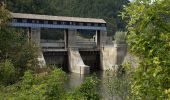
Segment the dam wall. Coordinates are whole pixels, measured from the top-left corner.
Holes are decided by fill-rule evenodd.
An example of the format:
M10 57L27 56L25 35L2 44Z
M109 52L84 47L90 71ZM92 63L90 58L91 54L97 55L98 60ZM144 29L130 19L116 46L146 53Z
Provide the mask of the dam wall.
M90 71L90 66L85 65L79 52L78 49L71 49L71 47L68 51L69 66L69 71L71 72L83 74L88 74Z
M100 52L100 58L101 66L101 70L117 70L117 66L121 65L123 62L127 52L127 45L125 44L113 44L115 45L111 45L103 47Z

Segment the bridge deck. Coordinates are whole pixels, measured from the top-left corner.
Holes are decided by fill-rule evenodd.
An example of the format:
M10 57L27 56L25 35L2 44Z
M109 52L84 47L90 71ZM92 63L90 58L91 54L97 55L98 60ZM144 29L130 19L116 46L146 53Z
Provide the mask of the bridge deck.
M102 19L87 18L71 17L55 16L44 15L30 14L15 13L11 13L13 19L11 23L12 26L19 27L23 27L40 28L52 28L69 29L79 29L96 30L102 30L106 31L106 22Z

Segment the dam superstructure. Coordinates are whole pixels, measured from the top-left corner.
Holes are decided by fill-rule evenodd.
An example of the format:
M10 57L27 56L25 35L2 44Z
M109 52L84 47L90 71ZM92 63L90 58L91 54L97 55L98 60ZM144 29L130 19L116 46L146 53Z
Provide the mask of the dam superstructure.
M31 14L15 13L11 13L12 17L12 19L11 26L16 27L25 28L29 31L27 33L28 39L34 41L41 49L40 57L38 58L44 63L40 65L49 64L55 64L63 67L71 72L83 74L89 73L91 69L92 70L99 69L105 70L112 69L114 65L115 67L116 62L115 59L115 54L116 50L114 49L107 49L107 44L112 44L112 40L108 37L107 38L106 22L102 19L87 18L71 17L57 16L43 15ZM46 30L45 29L51 30L56 29L62 29L63 31L63 39L61 40L54 40L42 39L42 30ZM78 35L82 30L87 31L87 35L93 33L93 37L90 39L85 39ZM111 62L109 57L111 57L113 61L112 60ZM113 46L109 46L109 48L111 47ZM109 51L111 50L112 52Z

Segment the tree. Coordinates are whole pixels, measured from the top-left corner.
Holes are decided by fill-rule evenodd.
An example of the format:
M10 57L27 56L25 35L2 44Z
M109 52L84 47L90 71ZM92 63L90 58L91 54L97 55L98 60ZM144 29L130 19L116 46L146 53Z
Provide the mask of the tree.
M10 60L6 60L4 63L0 63L0 80L1 78L0 82L1 84L6 86L7 85L13 84L15 80L15 76L16 72L15 74L15 69L13 65Z
M131 86L132 90L132 94L133 94L135 99L150 100L154 100L167 99L168 97L168 91L170 87L170 78L169 80L170 74L170 41L170 9L169 4L170 6L170 1L168 0L135 0L135 1L129 4L129 6L124 8L124 13L123 11L122 16L126 21L127 19L128 38L128 42L130 47L130 51L135 54L139 57L141 61L135 71L132 77L132 81L133 81Z
M61 100L63 98L66 93L64 87L64 82L66 81L66 77L64 72L60 69L54 69L51 74L52 75L49 75L47 83L47 88L46 92L45 96L46 94L46 99L48 100L52 100L56 99L57 100Z

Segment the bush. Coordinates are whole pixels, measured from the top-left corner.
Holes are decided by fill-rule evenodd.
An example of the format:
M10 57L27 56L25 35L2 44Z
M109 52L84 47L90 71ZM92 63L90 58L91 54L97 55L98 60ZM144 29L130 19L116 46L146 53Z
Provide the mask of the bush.
M15 79L15 69L13 65L10 60L6 60L5 62L0 64L0 82L4 85L8 85L14 83Z
M60 69L54 69L50 75L49 75L47 84L46 97L47 100L59 100L63 97L64 97L65 92L66 93L64 88L64 84L66 80L66 74Z
M170 0L134 0L134 2L130 3L129 6L124 8L124 12L122 13L122 17L127 21L128 37L128 41L130 52L131 52L140 58L141 61L137 64L136 69L135 69L133 74L134 74L131 78L132 83L131 86L132 91L130 92L134 95L135 99L142 100L169 100L170 98L168 98L168 93L164 93L169 90L170 86L170 32L170 10L169 6L170 4Z
M116 31L114 38L117 44L127 43L126 42L126 37L127 33L126 32L118 31L117 33Z
M16 66L19 76L23 76L24 72L28 70L32 70L34 73L39 66L38 65L38 59L37 61L38 55L38 48L32 43L25 43L21 48L19 52L16 53L18 54L14 55L13 60L15 66Z
M97 88L97 84L98 82L96 77L88 77L84 80L86 81L84 82L79 86L81 87L79 87L72 92L71 91L67 98L67 100L100 100L100 96L98 91Z

